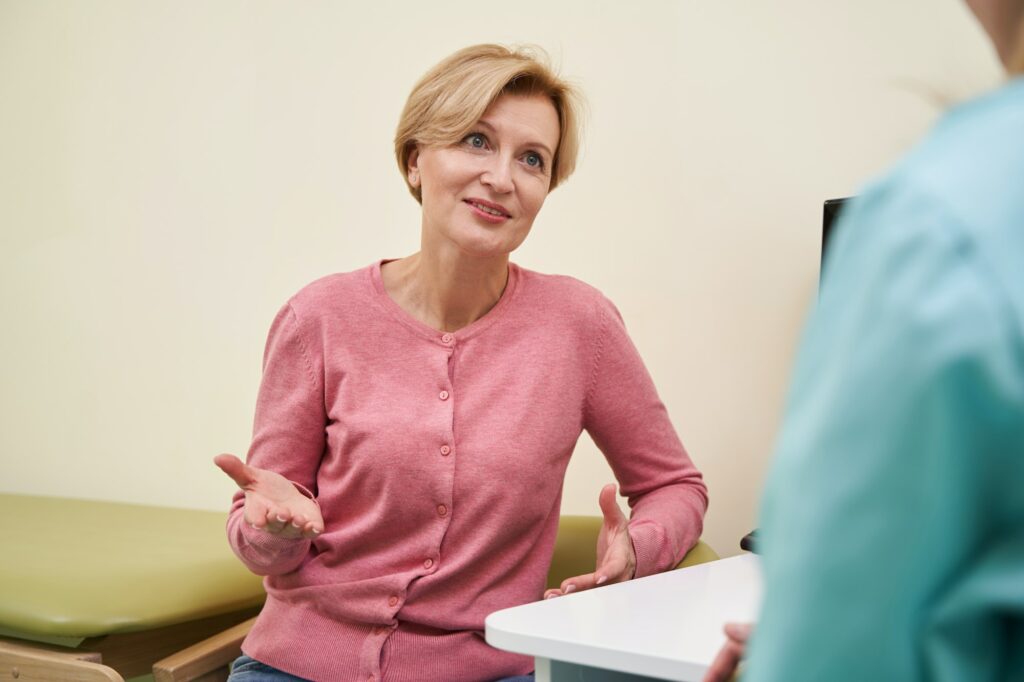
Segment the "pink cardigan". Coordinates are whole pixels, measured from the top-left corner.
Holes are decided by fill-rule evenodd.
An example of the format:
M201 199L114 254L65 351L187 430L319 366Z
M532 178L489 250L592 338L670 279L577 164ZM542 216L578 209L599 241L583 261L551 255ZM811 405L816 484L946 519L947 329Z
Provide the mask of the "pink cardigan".
M608 460L631 507L630 531L637 557L637 578L670 568L698 541L707 504L706 487L683 447L615 307L595 289L568 277L542 275L510 265L508 284L500 301L485 317L454 333L442 333L413 320L385 293L378 264L354 272L324 277L301 290L278 313L268 338L248 463L276 471L315 494L324 516L325 532L314 540L282 540L251 528L242 521L243 494L236 494L227 526L232 549L253 572L266 576L267 603L242 648L247 655L290 673L313 680L414 682L488 680L532 671L532 659L490 648L483 639L484 618L493 611L541 598L557 529L564 473L579 435L585 428Z

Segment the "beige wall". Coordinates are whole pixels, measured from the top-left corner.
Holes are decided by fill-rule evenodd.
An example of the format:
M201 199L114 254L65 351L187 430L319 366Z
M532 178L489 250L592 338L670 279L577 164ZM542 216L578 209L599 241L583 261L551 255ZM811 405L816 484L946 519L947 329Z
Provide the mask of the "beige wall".
M204 2L0 1L0 490L224 509L233 487L208 461L216 452L245 452L266 329L278 306L301 285L320 275L410 253L417 248L418 212L395 169L389 146L396 118L409 87L426 68L457 47L484 41L540 43L587 92L591 111L585 154L577 175L551 196L517 262L533 269L571 274L595 285L617 302L692 456L706 474L712 500L705 536L723 554L736 553L738 538L755 524L758 493L768 461L801 321L816 292L821 200L851 193L922 134L946 100L960 100L996 82L998 71L978 31L955 0L562 2L521 0L512 6L448 0L429 3L270 2L262 0ZM597 513L596 492L612 474L585 437L568 472L564 512Z

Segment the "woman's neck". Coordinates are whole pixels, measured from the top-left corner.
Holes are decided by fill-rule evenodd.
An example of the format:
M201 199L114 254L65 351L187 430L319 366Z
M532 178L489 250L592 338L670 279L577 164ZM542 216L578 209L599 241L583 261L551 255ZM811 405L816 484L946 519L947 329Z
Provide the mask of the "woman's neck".
M442 331L451 332L464 328L482 317L495 306L502 296L508 279L508 255L490 259L469 258L461 254L423 250L411 256L385 264L382 268L382 279L386 292L406 313L426 325Z

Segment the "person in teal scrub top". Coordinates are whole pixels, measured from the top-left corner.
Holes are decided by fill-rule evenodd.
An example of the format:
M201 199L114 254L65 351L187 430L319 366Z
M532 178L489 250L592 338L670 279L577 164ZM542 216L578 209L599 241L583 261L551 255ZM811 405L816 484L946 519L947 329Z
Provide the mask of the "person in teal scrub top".
M947 112L928 137L879 182L846 207L824 265L823 289L804 336L762 509L758 544L763 553L765 596L760 619L751 639L744 681L1024 681L1024 0L967 0L1012 77L1000 89ZM751 627L727 625L729 640L705 679L714 682L731 676Z

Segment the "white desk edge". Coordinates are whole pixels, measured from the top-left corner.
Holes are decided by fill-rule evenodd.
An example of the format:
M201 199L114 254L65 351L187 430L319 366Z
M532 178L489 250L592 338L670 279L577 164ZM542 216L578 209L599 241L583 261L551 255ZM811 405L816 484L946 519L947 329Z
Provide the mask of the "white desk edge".
M541 602L536 602L491 613L485 621L486 641L497 648L538 657L663 679L688 681L700 679L725 639L721 626L728 621L755 621L761 598L760 562L755 555L742 555Z

